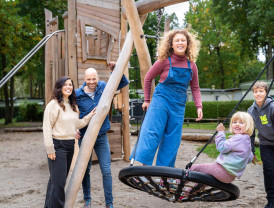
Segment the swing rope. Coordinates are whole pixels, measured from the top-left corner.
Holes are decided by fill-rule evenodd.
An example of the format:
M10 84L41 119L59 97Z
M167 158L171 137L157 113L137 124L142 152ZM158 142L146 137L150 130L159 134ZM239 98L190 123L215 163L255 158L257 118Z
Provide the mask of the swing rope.
M130 166L133 166L134 162L135 155L137 147L139 141L139 137L140 133L144 118L145 118L146 113L146 109L145 109L143 114L142 117L142 118L140 126L140 130L138 131L138 135L136 143L135 143L133 155L130 163Z
M158 9L156 14L157 18L157 24L156 39L156 45L158 49L158 45L160 37L160 26L162 17L164 12L164 8L159 8L161 9Z
M236 105L230 113L226 118L223 123L225 124L227 123L229 119L241 103L252 88L254 85L258 80L264 72L268 67L273 60L274 56L272 56L272 57L268 62L267 64L260 73L252 84L244 95ZM218 132L219 131L215 131L215 132L204 146L197 154L197 155L193 157L191 161L186 165L186 169L188 170L197 159L199 156L204 150L207 146L213 139L217 134ZM267 94L265 98L266 99L267 96L270 91L271 88L273 83L273 78ZM265 100L263 101L265 102Z

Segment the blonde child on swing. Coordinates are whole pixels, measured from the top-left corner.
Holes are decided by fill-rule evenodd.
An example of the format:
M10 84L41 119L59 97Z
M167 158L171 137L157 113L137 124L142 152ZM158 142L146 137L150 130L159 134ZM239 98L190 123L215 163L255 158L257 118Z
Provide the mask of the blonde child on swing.
M190 170L200 172L211 175L220 181L224 183L230 183L235 180L236 177L240 178L244 172L247 164L251 162L253 158L253 154L251 150L251 141L250 137L254 130L254 123L252 118L249 113L239 111L234 114L231 119L230 126L230 132L234 135L230 138L226 139L224 124L220 123L216 129L218 133L215 138L216 148L220 153L215 162L213 163L195 164L191 166Z

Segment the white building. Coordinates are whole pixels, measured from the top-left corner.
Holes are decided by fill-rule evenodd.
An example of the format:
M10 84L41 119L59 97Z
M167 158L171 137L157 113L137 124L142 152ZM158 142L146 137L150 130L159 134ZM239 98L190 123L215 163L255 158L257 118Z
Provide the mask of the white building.
M248 82L246 83L242 83L239 88L223 89L215 89L205 88L201 88L201 91L202 101L225 101L240 100L251 86L253 82ZM252 100L254 99L252 90L252 88L246 96L244 100ZM188 97L188 101L193 101L192 92L191 94L190 86L187 91ZM268 96L274 97L274 86L272 86ZM271 82L272 81L265 81L268 85L269 86Z
M214 87L210 88L201 88L201 91L202 101L225 101L240 100L244 95L247 91L253 82L246 82L248 83L244 83L240 84L239 88L223 89L214 89ZM188 87L187 94L187 101L193 101L193 99L190 87ZM244 100L252 100L254 99L252 89L251 89L247 95ZM270 91L268 96L274 97L274 85L273 85ZM137 91L140 97L144 98L143 90L139 89ZM265 81L268 85L269 86L271 82L272 81Z

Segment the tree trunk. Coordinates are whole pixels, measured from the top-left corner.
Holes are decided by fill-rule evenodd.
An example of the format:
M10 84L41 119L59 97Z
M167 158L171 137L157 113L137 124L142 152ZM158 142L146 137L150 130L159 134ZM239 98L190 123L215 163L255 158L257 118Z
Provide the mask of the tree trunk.
M5 105L5 124L12 123L12 121L9 116L9 113L11 109L10 110L10 105L9 94L8 89L9 81L4 85L4 89ZM5 72L4 75L6 74Z
M10 90L9 94L10 102L9 114L8 119L10 122L11 123L12 123L14 108L14 91L15 93L14 86L14 75L10 80Z
M12 77L9 82L8 82L4 85L4 89L5 107L5 124L12 123L13 113L13 104L14 86L14 78ZM6 56L3 54L1 54L2 63L3 77L7 74L5 71L7 65L6 64Z
M224 89L225 85L224 87L224 80L225 80L224 76L225 78L224 73L224 69L221 57L220 56L220 47L215 48L217 49L218 60L219 64L219 70L221 74L221 78L220 76L221 80L221 89Z
M270 80L274 78L274 61L272 61L272 62L268 67L267 76L267 80ZM271 39L268 43L268 48L266 60L266 64L272 57L272 51L273 47L272 45L272 41Z
M30 98L33 98L33 92L32 81L32 77L33 76L29 75L29 92Z
M4 86L4 90L5 106L5 124L11 123L12 122L12 118L11 120L9 116L10 109L11 111L10 106L10 104L8 88L9 82L7 82ZM3 77L5 77L7 73L5 72L6 66L6 56L3 54L1 54L2 64ZM6 47L4 46L3 45L2 43L2 46L3 47Z

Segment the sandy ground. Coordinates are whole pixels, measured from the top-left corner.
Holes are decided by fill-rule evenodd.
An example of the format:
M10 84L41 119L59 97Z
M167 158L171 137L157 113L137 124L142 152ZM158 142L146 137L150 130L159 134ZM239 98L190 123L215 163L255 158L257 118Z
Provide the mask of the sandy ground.
M0 129L0 208L38 208L43 207L49 174L45 149L43 143L42 132L22 133L7 133ZM265 194L263 185L262 166L258 165L249 164L244 174L241 179L238 179L233 183L240 188L241 194L238 200L227 202L205 202L171 203L149 195L143 192L130 188L119 181L118 176L120 170L125 167L129 167L129 163L122 160L112 162L114 206L117 208L165 208L190 207L194 208L199 207L215 208L220 207L243 207L262 208L266 203ZM98 164L94 164L91 171L92 197L92 207L97 208L105 207L100 169ZM176 165L177 168L183 168L197 153L196 148L203 143L198 142L182 141L178 154ZM196 163L211 162L215 160L202 153ZM80 190L74 207L79 208L83 206L82 193L82 188ZM132 147L137 138L133 135L131 138ZM138 165L136 162L134 165Z

